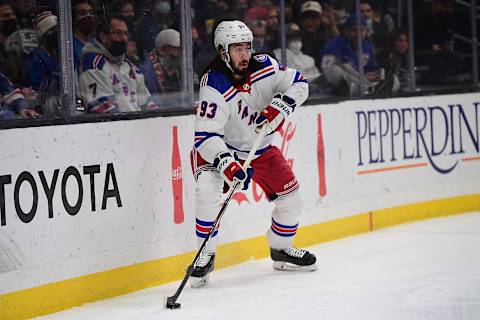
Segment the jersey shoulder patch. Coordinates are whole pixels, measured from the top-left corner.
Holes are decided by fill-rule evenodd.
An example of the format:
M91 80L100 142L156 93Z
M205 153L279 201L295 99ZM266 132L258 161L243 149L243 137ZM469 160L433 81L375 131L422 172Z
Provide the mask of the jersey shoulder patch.
M89 70L96 70L94 69L102 70L103 67L106 61L105 57L99 54L91 52L85 54L82 58L82 67L84 71Z
M268 55L264 54L257 54L253 56L253 60L254 59L258 62L262 63L266 62L269 58Z
M217 90L220 94L224 95L232 86L232 83L224 73L217 71L209 71L202 77L201 86L208 86L213 88Z
M252 56L252 59L250 65L250 70L253 74L254 73L262 69L264 69L273 65L272 60L273 58L266 54L256 54Z

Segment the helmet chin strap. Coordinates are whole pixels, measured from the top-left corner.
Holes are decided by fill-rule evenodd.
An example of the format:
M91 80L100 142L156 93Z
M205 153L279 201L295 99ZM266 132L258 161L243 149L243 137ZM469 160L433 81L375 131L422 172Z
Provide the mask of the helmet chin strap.
M229 69L234 73L236 73L233 68L231 64L231 58L228 52L228 51L223 49L222 51L223 55L221 55L221 59L223 60L227 67Z

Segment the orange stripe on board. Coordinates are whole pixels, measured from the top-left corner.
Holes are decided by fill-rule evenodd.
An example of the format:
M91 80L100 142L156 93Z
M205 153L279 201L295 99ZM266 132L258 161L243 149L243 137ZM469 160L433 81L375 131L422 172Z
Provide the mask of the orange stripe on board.
M476 157L467 157L462 159L462 161L471 161L480 160L480 156Z
M424 163L420 163L414 164L405 165L393 166L376 169L366 170L359 171L356 173L360 175L364 174L377 173L381 172L397 170L404 169L427 166L427 164L425 161Z

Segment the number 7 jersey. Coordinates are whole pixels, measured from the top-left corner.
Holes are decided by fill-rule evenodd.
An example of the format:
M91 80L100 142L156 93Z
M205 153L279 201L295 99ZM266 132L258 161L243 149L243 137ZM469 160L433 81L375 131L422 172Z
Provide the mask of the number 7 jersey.
M212 163L217 155L222 152L229 151L237 154L240 159L246 159L248 153L252 147L257 135L255 131L256 126L255 121L261 111L268 106L275 94L280 93L294 99L296 107L303 104L308 97L308 83L299 71L278 64L276 60L266 54L252 55L246 82L242 85L234 85L226 73L228 69L222 70L212 69L206 72L201 79L198 105L195 124L195 137L194 148L206 162ZM260 155L269 147L273 138L273 134L264 138L256 155Z

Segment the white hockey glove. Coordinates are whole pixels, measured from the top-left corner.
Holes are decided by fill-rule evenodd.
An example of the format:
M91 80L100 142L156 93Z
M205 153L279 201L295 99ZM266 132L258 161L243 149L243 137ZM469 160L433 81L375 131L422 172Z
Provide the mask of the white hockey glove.
M218 155L215 159L213 164L222 175L226 183L230 186L237 181L241 182L240 186L242 190L247 190L253 173L253 168L249 167L246 171L242 169L242 165L228 152L226 152Z
M276 94L269 105L264 109L262 111L256 120L257 127L256 128L256 132L259 133L261 128L265 122L267 124L266 135L270 135L276 131L281 129L285 119L287 117L293 112L296 106L295 101L291 98L284 95Z

